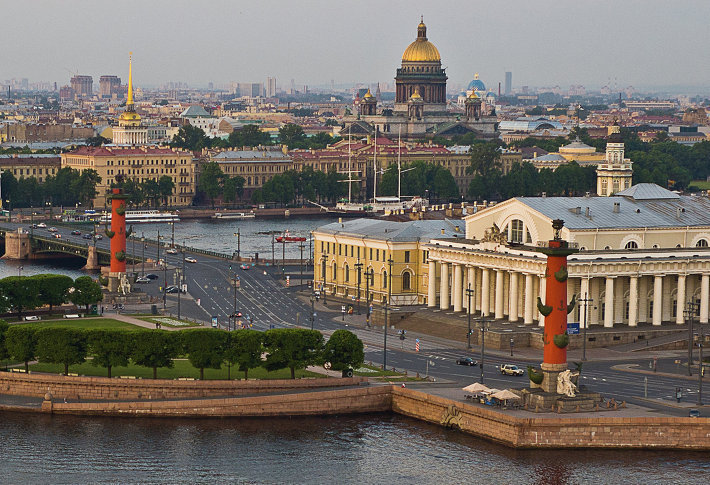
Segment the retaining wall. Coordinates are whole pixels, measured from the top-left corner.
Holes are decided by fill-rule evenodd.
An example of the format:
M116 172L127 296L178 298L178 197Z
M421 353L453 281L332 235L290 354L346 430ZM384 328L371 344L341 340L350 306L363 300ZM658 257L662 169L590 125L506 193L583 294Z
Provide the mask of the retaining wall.
M358 385L367 381L366 377L268 380L211 380L201 381L197 380L131 379L92 377L79 377L44 374L31 374L0 372L0 393L5 394L42 397L49 391L55 399L108 400L158 399L176 399L233 396L271 392L290 392L297 389L305 390Z

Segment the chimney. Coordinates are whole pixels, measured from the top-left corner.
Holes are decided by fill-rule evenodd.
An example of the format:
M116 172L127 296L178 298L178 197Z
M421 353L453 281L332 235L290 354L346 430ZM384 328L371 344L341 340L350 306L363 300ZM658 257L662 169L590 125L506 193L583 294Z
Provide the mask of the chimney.
M343 220L341 216L338 220L338 223L342 224L343 222Z
M589 207L586 207L585 214L586 217L590 219L591 219L591 211Z
M588 198L592 195L591 194L588 190L585 194L585 197Z
M577 214L581 214L581 206L577 206L579 207L576 207L574 213Z
M542 192L541 196L542 198L546 198L547 195L546 192Z
M620 213L620 202L614 202L613 211L615 213Z
M455 232L459 232L460 230L460 226L456 225L455 228Z
M443 227L441 230L441 234L444 235L445 235L445 230Z

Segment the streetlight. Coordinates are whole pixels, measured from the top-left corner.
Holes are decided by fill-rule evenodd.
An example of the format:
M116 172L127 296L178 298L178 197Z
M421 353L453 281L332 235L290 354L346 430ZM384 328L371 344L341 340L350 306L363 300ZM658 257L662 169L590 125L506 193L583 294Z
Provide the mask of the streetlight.
M169 223L171 227L171 248L175 247L174 246L174 222L169 222Z
M240 260L240 230L239 227L236 233L234 233L234 236L237 237L237 260Z
M481 338L481 353L480 372L480 376L481 384L485 383L484 382L484 370L485 348L485 332L489 330L486 327L486 323L489 323L485 317L481 316L480 320Z
M145 246L146 248L144 233L141 234L142 255L142 272L141 276L145 276ZM94 240L96 240L95 237Z
M693 363L693 358L692 354L693 346L693 326L694 318L697 312L699 304L689 300L686 304L686 307L684 311L684 315L688 323L688 375L691 377L692 373L691 367Z
M702 380L704 376L703 359L703 352L702 354L704 340L702 323L699 323L699 340L698 344L699 348L699 356L698 379L698 398L697 405L700 406L702 405Z
M311 330L315 329L314 328L314 322L316 314L315 313L314 302L315 304L315 288L311 293L310 299L311 305Z
M366 312L366 323L367 327L370 327L371 305L370 307L371 302L370 291L370 284L374 284L374 271L371 267L370 269L365 271L366 287L366 303L367 307Z
M359 256L357 262L354 266L357 268L357 314L359 315L361 314L360 307L360 299L361 295L360 291L361 283L361 272L363 265L360 261Z
M163 307L164 311L166 309L167 289L167 261L163 261L164 276L163 297Z
M587 328L588 324L587 323L588 305L593 302L593 299L589 298L587 292L584 293L584 298L580 298L578 301L582 303L584 307L583 320L583 348L582 361L586 361L586 352L587 332Z
M326 272L327 260L327 256L326 254L322 254L321 258L322 262L322 267L321 265L322 273L322 280L323 278L322 288L323 304L325 305L327 304L326 297L327 292L326 287Z
M385 298L385 318L384 341L384 347L383 366L386 371L387 345L387 336L389 324L389 310L388 306L391 301L392 272L392 267L393 261L390 254L388 261L387 259L389 272L388 271L387 280L388 292L387 297L382 297Z
M299 245L300 252L300 256L299 267L300 273L299 286L302 285L303 279L303 250L305 246L302 241Z
M471 349L471 332L472 334L471 325L471 299L475 291L471 288L471 284L469 282L466 291L468 300L467 309L468 322L467 343L467 349Z

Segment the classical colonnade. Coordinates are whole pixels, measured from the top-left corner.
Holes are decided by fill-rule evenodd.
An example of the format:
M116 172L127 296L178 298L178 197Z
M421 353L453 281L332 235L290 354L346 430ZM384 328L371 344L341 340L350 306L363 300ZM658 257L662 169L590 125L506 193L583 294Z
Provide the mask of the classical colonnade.
M590 258L585 261L569 261L568 302L575 296L592 300L586 303L588 325L602 325L609 328L622 324L634 326L644 322L659 326L663 322L684 324L686 303L691 301L697 304L696 322L708 323L710 292L710 259L679 261L673 259L649 261L642 256L636 261L619 258ZM471 313L528 325L544 325L544 319L537 309L537 297L545 298L544 258L530 257L508 257L504 254L468 254L470 261L448 261L431 251L428 263L427 306L445 311L467 312L470 288ZM585 304L579 301L569 318L569 322L579 322L583 328Z

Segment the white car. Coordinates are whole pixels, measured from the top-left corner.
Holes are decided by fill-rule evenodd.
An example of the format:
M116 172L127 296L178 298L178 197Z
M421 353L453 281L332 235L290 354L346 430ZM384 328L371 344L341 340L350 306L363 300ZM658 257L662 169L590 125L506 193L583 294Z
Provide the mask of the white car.
M48 226L44 223L42 222L38 224L37 223L37 228L45 228Z
M59 230L55 227L52 227L48 228L49 233L50 232L54 232L53 233L58 231Z
M524 370L513 364L504 364L500 366L501 374L506 375L521 376L524 374Z
M197 263L197 260L195 258L191 257L186 257L185 260L186 262L191 263Z
M178 250L174 248L169 248L171 249L167 249L166 252L168 254L178 254Z

